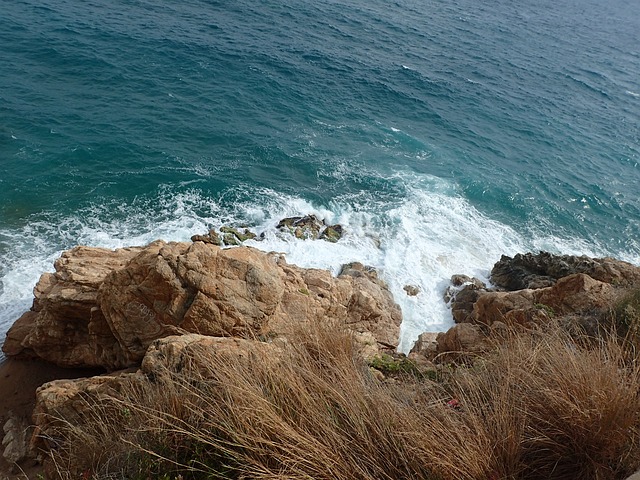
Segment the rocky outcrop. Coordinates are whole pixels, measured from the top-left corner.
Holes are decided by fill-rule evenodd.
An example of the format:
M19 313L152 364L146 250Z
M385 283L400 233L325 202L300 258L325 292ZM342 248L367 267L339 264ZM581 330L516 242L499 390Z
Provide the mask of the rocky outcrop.
M276 230L292 235L297 239L306 240L325 240L334 244L342 238L345 232L344 228L341 224L327 225L325 219L321 220L313 214L309 215L290 217L281 220L275 225ZM220 227L218 231L214 228L210 229L207 234L197 234L190 237L193 242L200 242L209 243L220 246L237 246L241 245L248 240L262 240L267 232L263 232L259 235L245 227L238 228L225 225Z
M218 233L215 229L210 229L208 233L203 235L199 234L194 235L190 238L194 242L198 242L208 243L219 246L236 246L241 245L244 241L257 238L257 235L253 232L246 228L242 229L228 226L221 226Z
M46 453L59 448L59 440L64 437L64 430L69 425L80 425L95 421L96 415L105 415L109 422L126 421L131 412L119 403L131 394L149 389L160 389L173 383L178 374L186 383L197 378L212 378L221 364L237 364L243 362L281 362L286 351L276 344L236 338L211 337L195 334L178 335L155 340L143 358L139 369L130 369L97 376L72 380L56 380L43 384L36 392L36 403L33 415L34 430L31 436L30 454ZM45 456L45 472L49 473L47 477L56 478L54 464ZM93 411L96 405L100 405L100 412Z
M168 243L157 241L143 248L115 250L91 249L80 247L65 253L56 264L56 274L44 274L36 288L34 305L9 332L4 351L9 355L35 356L63 366L100 366L113 370L139 364L150 344L158 338L191 332L214 336L256 337L263 335L285 335L290 328L300 323L333 321L345 323L357 333L370 332L377 343L390 347L397 346L401 314L386 286L373 272L358 264L349 265L336 279L328 271L302 268L287 264L283 256L246 247L223 249L211 243Z
M551 287L535 289L525 289L514 291L490 291L469 289L469 296L473 295L473 302L467 301L467 296L463 296L462 305L458 306L458 297L454 298L453 307L455 312L464 312L465 314L461 321L475 324L490 325L497 321L510 325L518 325L529 326L547 321L551 318L572 314L582 314L595 311L602 311L609 307L615 299L615 289L612 285L596 280L585 274L574 274L560 279Z
M97 305L98 290L108 274L125 266L131 259L142 251L141 247L119 249L114 251L104 249L79 246L64 252L54 264L55 273L43 273L34 290L34 301L31 310L18 319L8 332L2 349L8 356L37 357L67 366L95 365L93 347L95 333L92 329L91 320Z
M611 258L592 258L584 256L556 255L547 252L516 254L513 258L504 255L494 266L491 273L491 281L498 287L511 291L523 289L534 289L552 286L559 279L574 274L580 273L585 274L598 281L618 286L627 286L640 282L640 270L632 264Z
M338 224L327 226L324 220L320 220L314 215L307 215L305 216L290 217L281 220L276 227L278 230L290 233L299 239L321 239L329 241L333 243L337 242L344 234L344 230L342 226Z
M479 280L461 275L452 276L451 286L445 293L445 300L449 301L455 322L489 325L497 321L528 326L556 317L606 311L617 297L617 293L630 286L640 284L640 268L628 263L608 258L600 259L562 255L552 255L544 251L537 254L519 254L512 258L503 256L495 265L490 278L501 290L489 289Z
M541 252L537 254L519 254L512 258L503 256L495 265L490 276L499 289L489 289L479 280L462 275L453 276L449 287L445 293L445 300L450 304L453 317L457 325L437 338L437 350L439 354L460 350L476 353L486 350L488 339L502 333L510 326L530 328L546 324L553 319L568 329L576 328L596 335L603 320L609 317L616 301L628 290L640 286L640 268L628 263L608 258L600 259L552 254Z
M197 241L214 245L221 246L223 245L222 241L218 232L214 229L210 229L207 234L197 234L192 236L191 239L192 242L197 242Z
M419 286L414 285L404 285L403 289L409 297L410 296L417 296L420 292L421 291Z
M410 352L410 355L414 355L423 356L432 359L437 353L437 337L443 332L425 332L420 334L418 338L414 344Z
M500 260L491 275L501 290L489 288L478 279L460 275L454 276L445 295L457 324L445 333L421 335L408 358L396 354L380 355L383 349L393 350L398 341L401 312L375 270L356 262L344 266L336 278L325 270L305 269L287 263L282 255L245 247L222 249L212 234L191 243L155 242L145 247L111 250L79 247L64 253L55 265L55 274L44 274L35 289L34 306L12 326L3 349L9 356L36 357L64 366L102 366L112 373L78 380L55 380L37 389L31 450L47 452L57 447L61 417L71 424L91 418L89 407L95 400L106 408L113 403L115 415L125 415L118 403L130 389L161 388L166 376L196 373L202 377L213 376L223 362L287 362L290 342L301 329L326 322L344 324L354 333L357 354L367 359L377 373L375 378L393 382L393 372L414 373L420 378L435 377L447 368L441 363L470 361L490 350L515 327L526 330L554 319L573 321L598 320L629 286L640 286L640 268L610 259L526 254ZM8 425L5 454L9 460L24 456L22 426ZM406 294L420 294L419 290L407 285ZM238 237L232 230L221 233ZM512 290L517 284L527 287Z
M269 342L255 341L238 338L205 336L197 334L188 334L184 335L167 337L154 341L147 351L142 360L139 372L151 379L156 379L170 372L175 373L197 370L202 376L207 377L207 369L215 369L218 362L242 362L252 359L258 358L260 362L272 362L276 364L283 359L283 350L277 342Z
M449 329L447 332L439 334L436 340L437 345L436 352L440 354L447 352L466 353L481 353L487 350L489 346L486 334L480 325L465 323L461 323Z
M487 291L486 285L477 278L464 275L452 275L450 286L445 290L444 299L450 306L452 311L452 315L455 323L460 323L472 321L473 311L473 306L480 296Z

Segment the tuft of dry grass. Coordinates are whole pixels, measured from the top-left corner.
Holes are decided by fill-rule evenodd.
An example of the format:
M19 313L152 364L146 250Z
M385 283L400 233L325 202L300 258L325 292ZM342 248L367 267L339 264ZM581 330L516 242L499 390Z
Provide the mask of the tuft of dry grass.
M454 367L437 382L408 375L404 380L379 381L356 354L350 333L339 327L302 330L289 338L287 354L276 362L257 357L238 362L197 351L180 374L168 371L151 381L130 383L115 400L91 402L82 421L63 422L60 433L64 441L52 454L63 476L93 478L184 478L380 480L616 479L623 478L639 466L640 371L614 336L595 342L571 338L558 328L543 333L513 334L492 353L469 366Z

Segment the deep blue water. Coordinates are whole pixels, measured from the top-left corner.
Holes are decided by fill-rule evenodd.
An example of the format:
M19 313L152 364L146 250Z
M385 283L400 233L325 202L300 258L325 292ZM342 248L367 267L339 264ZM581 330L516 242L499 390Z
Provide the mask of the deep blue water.
M380 1L158 1L0 0L0 332L30 304L31 287L60 251L80 243L112 248L156 239L183 240L221 223L247 223L268 234L259 248L286 251L290 262L336 270L345 261L360 260L378 267L405 312L403 348L422 330L444 328L451 320L439 297L452 272L485 275L500 255L542 248L558 252L616 256L640 264L640 11L636 2L623 0L549 1ZM277 237L272 227L279 217L312 212L345 225L348 235L337 245ZM403 284L419 284L424 291L416 298L403 296Z

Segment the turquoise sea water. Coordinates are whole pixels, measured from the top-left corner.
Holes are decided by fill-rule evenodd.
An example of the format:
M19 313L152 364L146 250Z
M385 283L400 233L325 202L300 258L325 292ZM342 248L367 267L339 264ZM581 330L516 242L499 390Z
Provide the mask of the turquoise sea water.
M290 263L337 270L343 262L358 260L378 267L404 311L402 348L406 350L420 331L444 329L452 320L440 296L453 272L485 276L500 255L532 250L616 256L640 264L640 11L635 1L611 0L511 2L441 1L237 1L212 0L158 1L0 0L0 334L31 304L31 290L41 272L50 269L60 251L79 243L112 248L154 240L182 240L224 223L247 223L267 236L255 247L286 252ZM279 217L311 213L344 225L348 233L337 245L279 237L273 229ZM421 286L421 295L408 298L401 288L408 283Z

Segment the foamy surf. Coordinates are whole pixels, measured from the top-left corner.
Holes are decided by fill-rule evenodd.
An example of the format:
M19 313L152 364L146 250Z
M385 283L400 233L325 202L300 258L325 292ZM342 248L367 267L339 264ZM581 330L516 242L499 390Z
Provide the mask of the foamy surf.
M225 193L226 204L195 191L178 193L163 188L157 198L128 205L100 205L63 219L40 217L18 232L2 231L0 249L0 333L4 334L9 327L31 304L33 287L43 271L52 271L54 261L62 251L78 244L110 248L145 244L159 238L169 241L186 241L194 234L225 225L246 225L264 236L261 241L252 240L244 243L262 250L283 252L289 263L308 268L323 268L337 274L343 264L356 261L372 266L387 283L403 313L399 351L408 352L419 334L425 331L443 331L452 325L451 313L441 298L452 274L461 273L478 277L486 281L491 267L503 254L512 255L518 252L541 249L565 253L603 255L607 253L585 241L581 242L540 234L526 237L512 228L482 214L455 192L454 186L433 176L399 175L396 180L404 185L404 197L381 200L371 193L352 194L336 198L328 205L317 205L301 198L265 189L252 192L251 199L237 191ZM301 240L275 229L279 220L287 216L313 214L329 223L341 223L347 233L335 244L319 240ZM419 289L417 296L408 296L404 289L408 284Z

